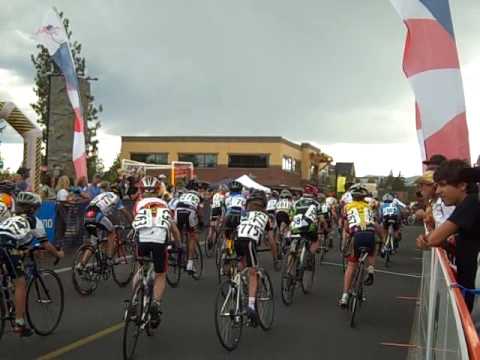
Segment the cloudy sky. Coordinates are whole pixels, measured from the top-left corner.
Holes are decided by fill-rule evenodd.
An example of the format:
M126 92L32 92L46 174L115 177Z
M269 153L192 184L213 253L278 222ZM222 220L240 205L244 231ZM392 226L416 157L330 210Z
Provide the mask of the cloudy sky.
M28 104L36 100L32 90L34 73L29 59L36 46L30 36L39 26L48 7L55 5L70 18L74 38L83 44L83 55L87 58L89 74L101 80L92 84L95 97L103 106L100 153L108 166L120 149L119 135L279 135L295 141L311 141L332 155L338 161L355 161L358 174L385 174L392 170L409 176L421 172L420 154L416 140L413 94L401 70L405 28L388 0L297 1L277 0L218 0L188 1L184 0L127 2L120 0L47 1L16 0L3 3L0 15L0 98L15 101L30 118L36 119ZM473 158L480 153L479 133L480 105L478 98L480 91L480 3L476 0L450 0L464 79ZM17 149L21 140L13 131L3 133L0 151L8 166L15 167L19 160Z

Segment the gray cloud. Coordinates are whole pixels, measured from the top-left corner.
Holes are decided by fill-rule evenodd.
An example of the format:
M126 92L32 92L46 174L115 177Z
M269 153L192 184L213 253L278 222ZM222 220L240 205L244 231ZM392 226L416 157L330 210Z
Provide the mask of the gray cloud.
M102 119L104 129L110 134L179 135L281 135L297 140L310 139L320 143L344 142L369 143L407 142L415 138L414 119L400 117L398 105L407 106L406 113L411 112L411 92L400 68L405 30L389 1L329 1L307 0L300 2L269 0L246 0L241 2L213 0L197 1L146 1L136 2L90 0L65 4L61 8L71 20L74 37L84 45L83 53L87 58L90 74L101 80L93 84L94 94L105 109ZM40 24L46 5L34 0L9 2L0 17L0 42L10 44L9 51L2 55L0 66L12 69L27 81L31 81L33 76L29 55L33 48L31 44L20 39L16 31L31 32ZM467 62L477 54L476 45L480 31L480 2L472 0L452 1L452 9L462 61Z

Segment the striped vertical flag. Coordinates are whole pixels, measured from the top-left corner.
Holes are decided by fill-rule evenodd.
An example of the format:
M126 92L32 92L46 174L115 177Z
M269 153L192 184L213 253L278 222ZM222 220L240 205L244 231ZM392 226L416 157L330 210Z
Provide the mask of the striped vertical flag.
M470 153L463 86L450 9L448 0L390 0L407 27L407 34L404 52L403 65L403 70L413 89L416 100L416 120L417 132L424 160L434 154L442 154L449 158L457 158L470 160Z
M70 49L66 32L61 19L57 12L53 8L46 13L42 26L35 34L39 43L46 47L53 60L60 69L65 79L67 92L68 97L74 111L74 137L72 153L72 157L77 178L87 175L86 153L84 127L84 117L80 99L80 95L79 84L73 59Z

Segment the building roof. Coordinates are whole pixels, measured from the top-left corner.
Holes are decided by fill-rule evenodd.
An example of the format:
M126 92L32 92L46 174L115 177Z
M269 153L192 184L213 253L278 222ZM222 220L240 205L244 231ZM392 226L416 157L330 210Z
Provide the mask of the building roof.
M313 150L317 152L321 152L320 149L307 142L298 144L279 136L121 136L121 142L210 142L220 142L253 143L283 143L299 150L306 148Z

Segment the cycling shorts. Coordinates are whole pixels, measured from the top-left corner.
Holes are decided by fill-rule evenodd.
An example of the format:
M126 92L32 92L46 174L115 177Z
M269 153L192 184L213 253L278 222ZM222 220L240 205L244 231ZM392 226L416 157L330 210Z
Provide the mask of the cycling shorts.
M385 230L389 230L388 229L391 223L393 225L394 231L398 231L400 228L400 221L398 217L396 216L384 216L382 220L383 226Z
M196 211L191 209L185 208L177 208L175 211L175 221L180 231L185 230L189 231L187 232L192 232L196 231L199 221L198 215Z
M215 221L222 216L222 208L220 207L216 207L218 208L212 208L211 210L211 214L210 219L211 221Z
M348 261L354 263L358 262L360 254L360 248L367 248L368 256L373 256L375 252L375 232L371 231L358 231L353 236L353 255L349 256Z
M276 221L278 226L280 227L283 222L286 226L288 226L290 225L290 218L288 214L282 211L276 213Z
M167 258L168 255L167 250L167 245L158 243L148 242L138 243L138 250L139 256L144 257L151 257L153 261L154 269L155 273L165 273L167 270L167 263L168 265Z
M246 265L248 267L258 267L258 261L256 249L257 246L255 241L251 239L247 238L240 238L235 241L235 250L237 255L245 259Z

